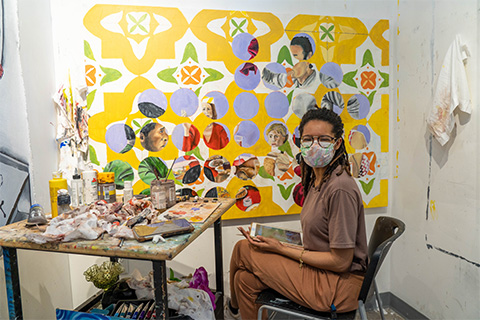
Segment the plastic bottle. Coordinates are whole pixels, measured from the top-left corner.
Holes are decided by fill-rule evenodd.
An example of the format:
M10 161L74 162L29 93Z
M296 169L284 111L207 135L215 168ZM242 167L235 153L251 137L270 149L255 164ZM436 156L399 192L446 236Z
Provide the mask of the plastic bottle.
M126 204L129 200L133 198L133 194L132 181L124 181L123 199L124 203Z
M114 182L115 180L115 174L112 172L101 172L103 173L98 173L97 178L98 176L98 200L104 200L108 202L108 203L112 203L116 202L116 186Z
M155 209L159 210L163 210L166 209L167 203L167 201L165 189L160 180L152 180L150 190L151 195L152 203Z
M56 172L52 173L52 175L53 179L49 180L50 202L51 206L51 211L52 217L56 217L58 215L57 200L57 194L58 190L63 189L67 189L68 187L67 180L63 178L61 172Z
M57 205L58 203L58 215L60 215L66 212L71 211L70 202L71 204L71 199L69 193L68 195L68 190L64 189L60 189L59 191L58 189Z
M89 204L98 200L98 189L97 172L93 170L87 170L82 172L83 184L84 190L84 197L83 199L85 204Z
M71 203L73 207L78 207L84 204L83 197L84 199L84 192L83 181L81 178L80 174L76 173L75 173L72 180L71 181Z

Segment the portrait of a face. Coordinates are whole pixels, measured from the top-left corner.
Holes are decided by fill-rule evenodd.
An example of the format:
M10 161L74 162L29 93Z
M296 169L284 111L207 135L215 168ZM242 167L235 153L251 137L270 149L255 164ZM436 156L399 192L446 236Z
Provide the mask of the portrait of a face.
M150 151L155 152L159 151L165 147L168 141L168 135L164 126L158 123L152 123L149 123L142 128L140 132L140 140L141 144L146 150Z
M217 119L217 115L214 103L202 102L202 111L208 118L213 119Z
M272 148L277 148L284 144L287 140L288 136L287 128L282 124L277 122L272 124L267 128L266 133L267 142L269 143Z

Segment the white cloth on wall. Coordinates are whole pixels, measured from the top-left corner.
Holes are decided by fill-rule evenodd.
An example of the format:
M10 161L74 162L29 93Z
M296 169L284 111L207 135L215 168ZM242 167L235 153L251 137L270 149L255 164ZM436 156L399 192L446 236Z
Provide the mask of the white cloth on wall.
M464 62L470 55L468 48L462 41L458 34L446 53L438 78L433 99L433 104L427 119L427 125L430 131L442 146L446 144L450 138L450 135L455 125L455 121L453 113L458 106L461 111L471 114L472 108L468 83Z

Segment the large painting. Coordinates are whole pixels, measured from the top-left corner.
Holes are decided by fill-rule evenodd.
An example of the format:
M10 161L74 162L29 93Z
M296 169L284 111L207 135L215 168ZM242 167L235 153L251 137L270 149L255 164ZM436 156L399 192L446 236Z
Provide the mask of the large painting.
M303 202L303 192L300 184L298 127L301 117L308 109L317 107L330 108L341 116L345 124L345 139L353 174L361 190L366 207L386 206L388 202L389 102L389 24L387 20L363 21L353 17L338 17L300 14L287 17L272 13L217 10L185 11L179 9L148 6L94 5L86 14L83 21L85 29L84 48L87 80L90 145L89 149L90 159L100 171L115 171L117 188L122 189L124 180L133 180L135 193L148 192L150 182L157 176L174 180L177 189L183 194L205 197L236 197L238 203L225 215L226 219L293 214L299 213Z

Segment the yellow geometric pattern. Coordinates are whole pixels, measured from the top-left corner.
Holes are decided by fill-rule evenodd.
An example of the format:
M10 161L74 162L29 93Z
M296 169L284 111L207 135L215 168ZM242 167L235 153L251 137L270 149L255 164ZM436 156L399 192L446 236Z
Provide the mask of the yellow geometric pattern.
M97 81L89 87L89 92L95 92L90 111L89 129L92 146L96 147L100 169L113 160L127 161L136 172L143 158L149 156L162 158L169 166L173 159L183 155L170 140L165 148L157 152L148 152L142 147L137 134L133 149L123 154L115 152L108 147L106 139L107 128L113 123L123 123L132 127L140 119L148 119L135 107L138 96L147 89L157 89L163 92L169 102L175 90L182 88L193 89L200 99L212 91L221 91L228 100L229 108L224 118L213 120L201 113L189 118L178 116L169 105L162 116L151 120L171 128L182 123L191 123L202 133L212 121L224 124L230 131L230 142L221 150L208 149L201 138L200 152L204 161L210 156L220 154L232 164L240 154L249 153L258 157L261 163L271 149L264 137L264 129L273 121L284 122L289 131L289 140L294 156L298 151L291 137L301 118L290 111L284 118L276 119L268 116L264 103L267 96L272 91L260 86L251 91L259 101L260 109L250 120L256 124L260 132L260 139L250 148L242 148L233 139L235 126L242 121L233 108L236 97L244 91L234 81L235 71L244 61L235 56L232 50L234 35L245 32L255 36L258 42L258 53L250 62L258 66L259 73L267 63L276 62L283 46L289 47L289 42L297 33L306 33L314 39L316 50L309 62L319 71L326 62L336 62L345 73L354 74L349 85L344 83L338 88L328 89L321 83L312 93L319 105L326 92L339 91L346 105L341 115L344 122L347 151L351 154L358 152L375 152L377 161L372 175L361 178L363 185L369 185L369 196L361 186L366 207L388 206L389 98L388 75L389 71L389 43L384 37L390 25L387 20L378 20L369 31L359 18L299 14L287 22L282 16L271 13L218 10L203 10L196 13L189 23L180 9L149 6L93 5L82 20L88 32L86 38L93 55L87 56L86 64L95 67ZM292 191L286 198L279 193L301 180L296 176L281 180L277 177L266 179L257 175L253 180L245 181L232 174L222 185L208 182L202 175L196 183L183 186L202 193L215 186L224 186L232 197L245 185L255 186L260 191L261 201L256 209L245 212L234 206L224 218L228 219L289 214L298 214L302 208L293 201ZM371 110L367 117L359 120L352 118L347 111L347 101L356 94L370 95ZM366 126L371 131L371 144L364 150L355 150L348 142L348 134L358 125ZM368 89L362 88L362 73L371 75L377 81ZM291 101L301 90L286 86L281 90ZM171 82L165 82L156 75L163 70L171 70ZM133 190L137 193L149 186L136 177ZM211 73L215 69L223 78L208 83L204 81ZM368 50L373 54L366 67L359 58ZM196 56L186 59L187 44L194 48ZM107 81L108 70L118 70L116 78ZM186 83L185 76L191 74L194 69L197 80ZM294 67L287 61L278 61L287 69Z

